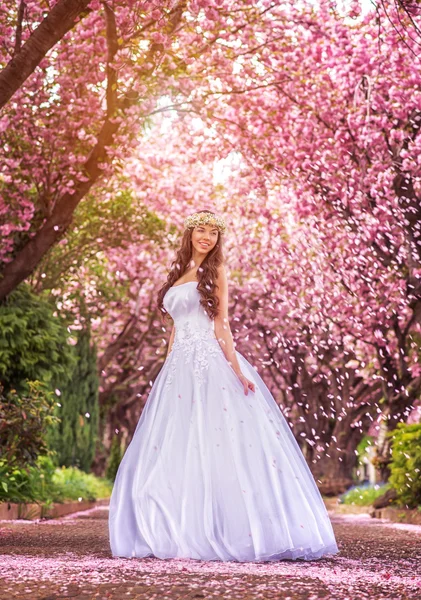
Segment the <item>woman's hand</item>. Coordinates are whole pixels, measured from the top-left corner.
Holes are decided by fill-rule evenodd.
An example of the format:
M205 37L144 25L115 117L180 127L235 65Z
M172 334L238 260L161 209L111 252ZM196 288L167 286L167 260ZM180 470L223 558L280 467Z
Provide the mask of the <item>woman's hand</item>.
M254 393L255 391L255 384L251 381L246 378L241 372L238 376L238 377L243 386L245 395L248 395L248 390L251 389Z

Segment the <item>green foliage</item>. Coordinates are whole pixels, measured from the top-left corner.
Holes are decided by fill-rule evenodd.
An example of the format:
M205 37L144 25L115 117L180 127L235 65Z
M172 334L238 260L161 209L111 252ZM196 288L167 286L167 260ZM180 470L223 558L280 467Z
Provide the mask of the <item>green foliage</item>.
M45 453L46 444L55 451L58 465L74 465L88 472L93 459L98 431L98 380L96 360L96 349L91 345L89 325L77 333L77 345L68 344L69 334L67 328L69 320L59 316L53 301L36 296L26 285L22 285L0 305L0 375L8 400L4 407L8 412L8 421L14 420L14 425L20 422L21 432L15 436L13 427L9 427L6 441L8 445L7 456L11 461L14 452L20 452L15 443L19 437L24 441L21 447L26 461L31 453L36 457L36 445L40 444L40 453ZM47 389L59 388L61 395L54 401L48 395L50 407L56 404L50 417L44 421L45 427L39 427L41 412L47 410ZM38 380L39 384L27 383L32 380ZM47 438L41 440L41 431ZM40 394L43 388L45 397ZM31 434L33 438L29 444ZM15 441L13 445L11 436Z
M112 483L106 479L98 478L92 474L87 474L73 467L69 468L56 468L50 456L39 456L35 464L27 468L16 468L11 471L6 460L0 458L0 501L17 502L30 502L41 503L47 506L53 502L61 502L81 499L91 501L101 498L106 498L111 495Z
M115 435L112 441L106 472L107 478L112 481L115 481L116 474L120 463L122 459L122 455L121 444L119 436Z
M120 189L117 193L112 189L104 188L100 194L90 194L77 206L71 226L67 229L63 243L56 244L41 262L32 278L33 286L47 290L65 287L67 282L76 280L82 266L87 280L95 282L95 288L104 302L116 300L124 296L126 284L116 284L115 279L110 277L106 256L106 251L111 248L125 249L129 244L147 238L162 242L162 233L167 226L165 222L139 202L128 188L131 183L120 174L119 179ZM89 306L89 311L93 316L97 306ZM74 294L78 294L79 286L74 286ZM130 237L126 234L130 230Z
M57 426L59 419L53 414L55 403L53 394L46 389L44 384L38 381L27 381L25 386L29 389L28 393L18 394L16 390L12 389L5 396L0 384L0 458L6 461L10 469L21 468L35 464L39 455L46 455L50 453L47 444L47 427Z
M84 471L89 472L95 453L95 448L98 435L99 416L98 395L99 380L97 373L97 361L96 348L91 345L91 338L89 326L78 332L78 341L74 348L77 361L70 380L60 388L60 400L57 404L55 414L61 418L59 426L51 429L49 435L49 444L57 453L58 464L66 466L76 466Z
M65 381L69 376L74 364L74 354L72 346L68 342L69 334L66 327L67 323L56 314L56 308L52 302L36 296L24 283L5 299L0 305L0 379L6 392L14 388L19 392L24 390L26 381L40 381L49 385L51 390L57 381Z
M392 441L391 449L392 459L390 463L390 469L391 473L389 481L396 490L398 494L398 501L410 508L414 508L421 504L421 424L411 424L399 423L396 429L388 434Z
M105 498L111 496L112 483L106 479L102 479L97 477L91 473L86 473L74 467L62 467L55 470L53 478L53 488L52 496L56 502L61 502L67 500L77 500L81 498L85 500L93 501L99 498Z
M387 483L382 485L365 485L352 487L339 497L340 502L348 505L371 506L376 498L384 494L391 486Z
M20 466L13 466L5 459L0 459L0 501L5 501L18 503L23 502L52 501L49 497L49 492L55 467L52 459L48 456L39 456L34 463L26 467Z
M358 457L358 465L362 465L363 463L363 459L365 456L368 448L373 447L374 443L372 436L366 435L365 434L357 446L356 450Z

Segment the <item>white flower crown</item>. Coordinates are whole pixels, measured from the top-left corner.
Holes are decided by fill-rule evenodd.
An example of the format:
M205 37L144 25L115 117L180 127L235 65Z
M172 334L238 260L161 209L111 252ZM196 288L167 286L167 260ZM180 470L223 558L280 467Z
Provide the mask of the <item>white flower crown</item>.
M219 229L221 233L225 233L226 229L226 225L223 218L209 213L195 213L185 218L184 224L185 228L192 228L201 225L205 224L214 225Z

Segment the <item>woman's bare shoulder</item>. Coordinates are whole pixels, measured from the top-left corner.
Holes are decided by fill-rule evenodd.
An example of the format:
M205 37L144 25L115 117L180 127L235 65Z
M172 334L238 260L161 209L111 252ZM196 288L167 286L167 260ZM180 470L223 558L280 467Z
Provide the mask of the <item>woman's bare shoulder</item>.
M227 272L224 263L221 263L217 268L217 282L219 286L222 282L222 284L227 283Z

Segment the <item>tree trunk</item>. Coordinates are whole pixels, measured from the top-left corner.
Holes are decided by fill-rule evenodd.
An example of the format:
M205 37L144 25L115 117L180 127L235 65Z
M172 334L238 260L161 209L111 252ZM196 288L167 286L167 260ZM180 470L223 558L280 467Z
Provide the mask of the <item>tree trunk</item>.
M91 178L88 182L79 184L76 189L73 195L67 193L62 196L56 205L52 215L46 221L39 231L31 238L11 262L6 264L1 274L0 287L0 300L4 299L11 292L34 271L35 268L47 252L61 237L71 222L74 211L81 200L86 194L99 176L99 171L97 176Z
M0 74L0 110L4 106L32 73L51 48L70 30L76 25L75 19L87 10L90 0L59 0L53 8L10 61Z
M327 453L330 457L324 457L318 461L313 471L314 476L321 493L327 496L336 496L343 493L354 484L353 479L349 476L356 464L356 456L348 455L331 449Z
M354 419L342 419L341 421L337 420L335 426L332 436L333 438L327 450L315 464L311 465L313 474L319 486L321 493L328 496L333 496L340 495L353 485L352 473L357 464L357 460L356 449L363 436L362 431L366 431L367 425L363 428L351 427L351 424Z

